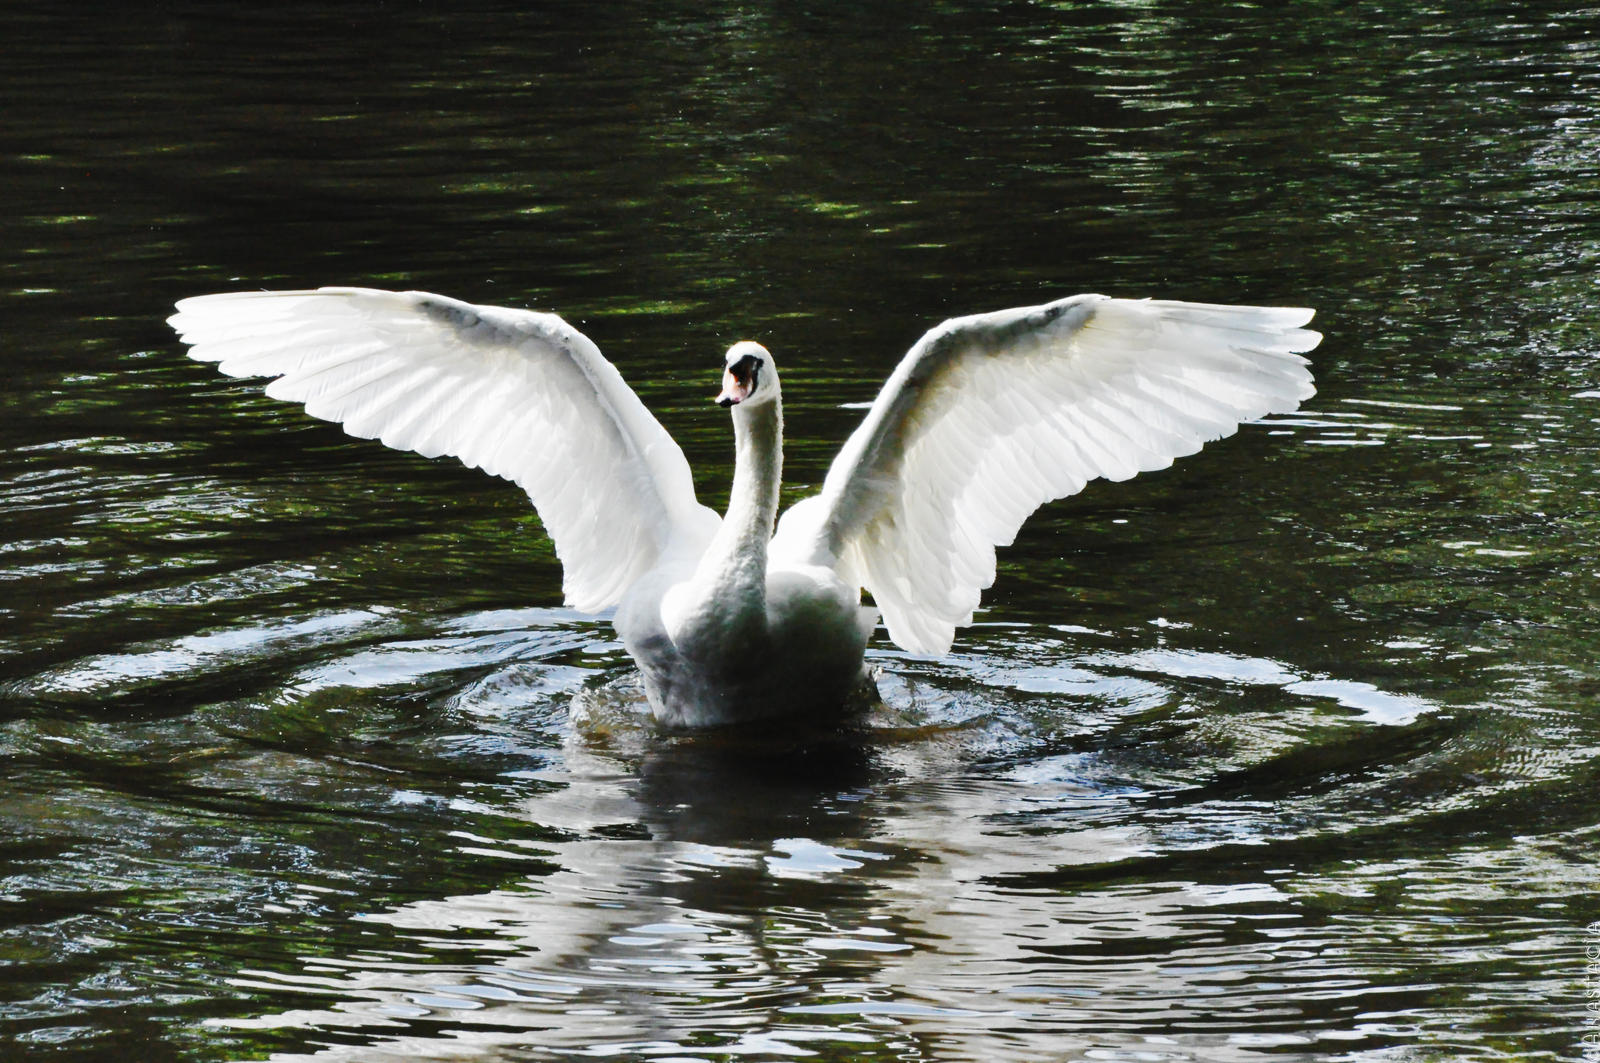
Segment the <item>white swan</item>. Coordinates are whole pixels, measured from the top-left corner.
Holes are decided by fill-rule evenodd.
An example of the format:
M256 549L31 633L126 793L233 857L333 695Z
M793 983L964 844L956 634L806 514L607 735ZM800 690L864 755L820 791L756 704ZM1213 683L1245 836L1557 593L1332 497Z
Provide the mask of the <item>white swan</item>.
M793 505L774 530L781 471L782 415L779 382L771 354L758 343L738 342L727 353L720 404L731 409L737 450L732 495L724 518L697 502L686 457L591 341L556 315L471 304L427 293L326 287L313 291L229 293L184 299L170 320L197 360L216 362L224 374L277 377L265 390L359 436L429 456L447 454L521 485L533 501L563 565L565 599L591 614L615 607L614 624L640 668L655 715L669 726L692 726L837 712L862 681L864 649L877 617L860 599L869 590L894 642L915 654L943 655L995 577L995 546L1010 544L1027 515L1044 502L1072 494L1096 477L1118 480L1165 466L1251 419L1291 410L1314 392L1304 353L1320 342L1306 309L1225 306L1080 295L1043 305L952 319L929 331L907 354L832 464L820 493Z

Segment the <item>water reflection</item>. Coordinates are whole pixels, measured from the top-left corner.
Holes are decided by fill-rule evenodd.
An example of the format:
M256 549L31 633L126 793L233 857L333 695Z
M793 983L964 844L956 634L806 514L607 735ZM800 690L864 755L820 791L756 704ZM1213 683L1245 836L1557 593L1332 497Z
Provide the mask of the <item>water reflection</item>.
M883 655L887 704L863 733L821 745L753 744L724 736L669 737L655 733L635 684L558 662L570 650L603 651L559 615L534 610L461 616L420 637L393 616L333 614L262 632L183 640L117 664L124 684L148 683L177 654L320 641L324 652L227 718L283 752L228 765L189 756L164 762L161 791L220 797L266 786L276 807L327 808L326 784L346 788L342 807L437 812L442 857L499 864L514 871L504 885L357 908L348 947L229 973L228 986L263 996L258 1017L217 1019L219 1030L328 1047L281 1052L276 1059L519 1058L537 1049L607 1055L821 1049L892 1054L932 1037L1012 1058L1050 1058L1063 1031L1201 1029L1225 1010L1244 1044L1361 1042L1348 1020L1386 981L1341 959L1348 944L1307 919L1294 846L1324 846L1335 823L1382 822L1361 807L1362 780L1391 787L1420 752L1442 748L1430 705L1336 678L1301 676L1280 662L1159 645L1128 653L1103 649L1109 633L1080 629L1030 644L1000 629L1033 664L997 670L994 651L934 665ZM260 897L239 913L249 925L326 912L344 891L335 878ZM436 721L408 734L381 691L434 690L444 699ZM466 758L479 762L477 792L383 770ZM566 705L598 684L611 703L603 732L574 731L562 721ZM117 668L92 658L62 688L109 691ZM349 794L354 755L374 768L364 798ZM82 759L101 756L89 731L70 736ZM343 718L305 731L319 705ZM326 751L310 760L289 750L318 742ZM309 867L328 867L332 851L306 853ZM1360 735L1336 742L1328 730L1354 727ZM1217 882L1217 853L1236 871ZM327 1003L270 1007L276 998Z

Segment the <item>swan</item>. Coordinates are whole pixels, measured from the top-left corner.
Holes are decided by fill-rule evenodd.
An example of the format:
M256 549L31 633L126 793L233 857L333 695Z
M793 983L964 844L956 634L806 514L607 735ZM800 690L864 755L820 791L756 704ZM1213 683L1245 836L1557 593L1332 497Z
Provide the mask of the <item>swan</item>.
M194 357L231 376L271 376L265 391L359 436L431 457L447 454L522 486L535 507L562 563L564 600L586 614L614 610L613 624L640 671L653 714L669 728L695 728L758 720L821 721L839 713L865 680L864 652L880 612L890 640L912 654L943 656L996 577L996 547L1010 544L1030 512L1099 478L1119 480L1166 466L1253 419L1292 410L1315 392L1305 354L1321 342L1307 309L1124 299L1092 294L948 320L925 333L900 362L836 457L819 491L777 516L782 464L782 392L772 353L746 340L727 349L717 403L731 412L736 460L727 512L722 516L697 502L687 458L591 340L556 314L473 304L426 292L326 287L313 290L221 293L182 299L169 321Z

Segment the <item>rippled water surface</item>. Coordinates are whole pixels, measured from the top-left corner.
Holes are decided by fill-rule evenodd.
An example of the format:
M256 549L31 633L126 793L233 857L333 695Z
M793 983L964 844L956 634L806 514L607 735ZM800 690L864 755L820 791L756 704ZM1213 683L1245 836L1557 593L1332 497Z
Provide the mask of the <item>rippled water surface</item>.
M1599 1037L1592 958L1600 944L1600 687L1595 610L1600 601L1600 11L1563 4L1263 8L1156 0L1123 4L472 6L271 5L253 13L167 3L159 12L3 14L0 440L0 1059L55 1060L1578 1060ZM707 403L728 341L761 338L785 366L791 498L806 493L901 352L940 318L1085 291L1318 307L1317 398L1157 474L1090 489L1040 512L1009 551L978 623L938 662L873 643L885 701L859 732L806 744L662 735L643 722L629 663L605 621L561 609L559 565L519 490L453 464L384 451L188 361L163 321L174 298L210 291L328 283L407 287L560 312L593 336L685 447L707 502L725 501L731 449L726 417Z

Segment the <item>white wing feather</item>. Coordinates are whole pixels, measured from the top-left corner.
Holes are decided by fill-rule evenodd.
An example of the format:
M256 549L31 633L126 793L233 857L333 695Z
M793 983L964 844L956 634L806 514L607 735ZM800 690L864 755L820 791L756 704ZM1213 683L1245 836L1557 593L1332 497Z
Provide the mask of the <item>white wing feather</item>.
M184 299L170 320L197 360L215 362L225 375L275 377L266 394L305 405L314 417L341 423L349 434L432 457L445 454L521 485L533 502L563 564L565 599L575 608L593 613L616 605L631 584L673 550L698 553L720 523L716 514L696 502L688 463L677 445L588 338L555 315L471 304L429 293L324 287L313 291L227 293Z
M949 320L927 333L905 357L831 467L820 494L787 513L779 537L786 552L835 569L872 593L894 642L913 652L942 655L995 579L995 547L1009 545L1027 516L1043 503L1075 493L1096 476L1118 481L1163 466L1235 431L1240 422L1290 410L1315 392L1306 360L1297 355L1316 347L1321 335L1303 328L1311 310L1123 300L1085 294L1044 305Z

